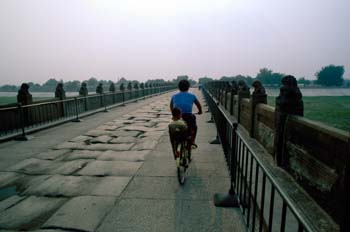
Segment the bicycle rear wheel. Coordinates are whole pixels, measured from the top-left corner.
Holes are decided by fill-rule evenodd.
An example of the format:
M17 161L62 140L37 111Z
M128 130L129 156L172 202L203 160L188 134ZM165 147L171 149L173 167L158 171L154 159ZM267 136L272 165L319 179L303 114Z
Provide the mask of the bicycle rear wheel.
M177 174L178 180L180 184L180 185L184 185L186 177L187 162L185 155L185 148L184 144L180 144L178 147L179 150L180 148L180 155L177 159Z

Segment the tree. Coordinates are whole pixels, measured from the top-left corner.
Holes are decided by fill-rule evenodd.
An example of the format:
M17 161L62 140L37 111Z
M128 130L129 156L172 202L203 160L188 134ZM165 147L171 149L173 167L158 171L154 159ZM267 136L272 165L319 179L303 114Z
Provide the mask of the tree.
M257 73L256 79L260 81L262 83L266 85L280 85L281 83L281 81L284 76L284 74L278 73L274 73L273 71L266 68L262 68L261 70L260 68L258 75Z
M298 82L297 80L298 84L306 85L310 85L311 83L311 81L306 79L303 77L299 79L298 78Z
M342 85L344 81L343 77L344 71L344 66L340 66L330 65L329 66L323 67L322 68L320 71L315 74L317 78L317 83L324 86L340 86Z
M57 79L51 78L45 82L42 86L42 90L45 91L50 91L48 92L55 91L56 87L59 82L60 81L55 80Z
M209 77L201 77L203 78L199 78L198 81L200 84L204 84L208 82L213 81L213 79Z

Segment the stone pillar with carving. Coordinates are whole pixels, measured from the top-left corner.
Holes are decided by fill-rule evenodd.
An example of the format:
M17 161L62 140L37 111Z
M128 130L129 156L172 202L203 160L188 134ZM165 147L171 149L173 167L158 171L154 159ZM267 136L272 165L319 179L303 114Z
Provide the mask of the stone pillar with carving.
M297 85L297 82L294 76L288 75L283 77L279 95L276 99L275 116L275 125L274 148L274 157L276 162L278 166L285 166L286 162L285 151L284 153L285 143L285 136L284 138L286 122L289 115L294 115L303 116L304 110L303 106L302 95Z
M33 103L32 96L29 91L29 85L27 83L23 83L20 88L17 95L17 102L21 104L22 105L27 105Z
M254 88L254 90L251 96L250 95L251 112L250 110L251 115L251 119L250 134L251 137L254 137L254 133L256 125L255 124L255 120L256 106L260 103L267 104L267 95L265 91L265 89L262 84L259 80L255 80L252 84L252 85Z
M63 83L58 83L55 90L55 98L57 98L61 100L65 99L66 97L65 91L63 87Z
M88 95L88 91L86 82L82 82L81 86L79 90L79 95L82 96L87 96Z

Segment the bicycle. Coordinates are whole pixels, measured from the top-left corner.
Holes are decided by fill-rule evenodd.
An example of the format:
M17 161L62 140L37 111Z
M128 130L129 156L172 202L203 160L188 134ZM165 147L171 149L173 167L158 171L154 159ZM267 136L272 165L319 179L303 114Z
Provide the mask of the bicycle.
M176 160L177 172L178 182L179 180L180 185L184 185L186 177L186 170L188 169L190 161L189 159L190 157L190 149L188 149L188 140L186 139L182 141L177 143L176 149L175 151L177 154Z
M170 133L170 138L172 145L174 157L176 161L177 171L177 178L180 184L180 185L184 185L186 177L186 170L187 170L189 166L191 153L191 149L188 145L190 141L187 135L188 134L180 133L175 133L171 134Z

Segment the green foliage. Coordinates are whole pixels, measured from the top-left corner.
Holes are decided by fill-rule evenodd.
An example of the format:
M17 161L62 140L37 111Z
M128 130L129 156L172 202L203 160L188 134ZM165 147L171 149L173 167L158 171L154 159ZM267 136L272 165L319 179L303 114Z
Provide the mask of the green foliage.
M297 80L298 84L309 85L311 84L311 81L306 79L303 77L299 79L298 78L298 82Z
M266 68L262 68L261 70L260 68L258 75L257 73L256 79L260 81L263 85L268 85L279 86L281 83L281 81L284 76L284 74L278 73L274 73L273 71Z
M203 78L199 78L198 82L201 84L204 84L208 82L213 81L213 79L209 77L201 77Z
M304 117L313 120L321 122L342 130L350 131L350 123L349 125L350 117L350 96L319 96L315 97L303 97L304 107ZM275 107L275 98L277 97L268 96L268 104Z
M221 81L225 81L230 82L234 81L239 82L237 81L241 80L245 81L248 85L251 85L254 79L252 77L248 76L246 76L239 74L240 75L233 76L227 77L229 76L224 76L220 78Z
M344 70L344 66L342 66L328 65L330 66L322 67L322 69L314 75L318 76L317 77L317 83L324 86L340 86L342 85L344 80L343 78Z

